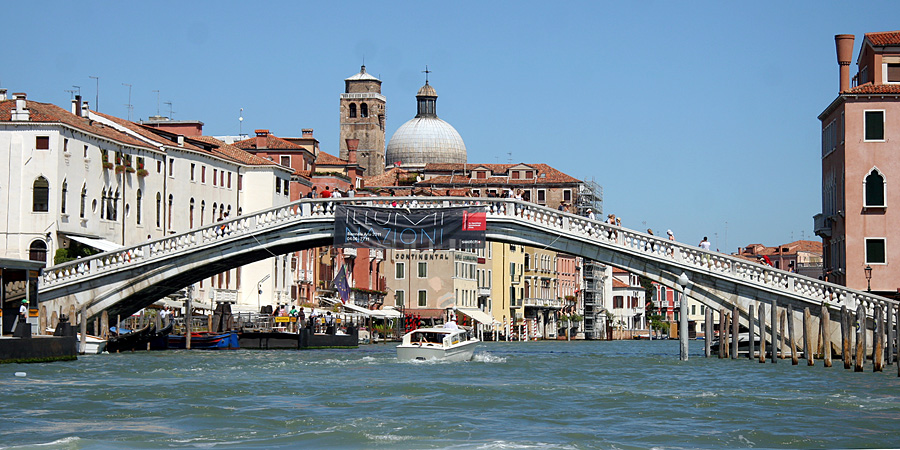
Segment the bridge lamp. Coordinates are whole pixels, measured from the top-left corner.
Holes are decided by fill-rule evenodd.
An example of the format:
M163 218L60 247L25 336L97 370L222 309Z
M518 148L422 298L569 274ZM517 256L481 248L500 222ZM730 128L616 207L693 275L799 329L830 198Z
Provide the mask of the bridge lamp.
M870 265L867 265L864 270L865 272L865 277L867 281L867 292L871 292L871 288L872 268Z
M687 298L685 294L687 286L691 283L688 277L683 271L677 281L681 288L682 297L680 307L679 335L680 347L680 358L683 362L688 360L688 352L689 348L688 339L689 334L687 329L688 325L687 312Z

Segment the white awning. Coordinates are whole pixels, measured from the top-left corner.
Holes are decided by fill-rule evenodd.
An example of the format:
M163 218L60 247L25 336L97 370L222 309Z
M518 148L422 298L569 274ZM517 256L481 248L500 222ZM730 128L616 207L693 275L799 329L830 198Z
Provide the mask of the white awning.
M379 318L398 318L402 317L401 313L393 309L373 310L367 309L359 306L352 303L345 303L341 305L346 309L363 314L369 316Z
M468 308L462 308L456 307L456 311L468 316L477 321L483 324L487 325L491 325L495 323L500 323L490 315L478 309Z
M123 248L123 246L110 241L98 238L93 238L71 235L66 235L67 239L73 240L105 252L117 250Z

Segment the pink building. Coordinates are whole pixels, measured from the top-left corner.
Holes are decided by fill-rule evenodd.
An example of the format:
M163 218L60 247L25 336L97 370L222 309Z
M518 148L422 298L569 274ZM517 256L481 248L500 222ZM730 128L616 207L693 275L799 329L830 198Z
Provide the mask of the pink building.
M824 276L830 281L857 289L868 289L867 271L871 273L871 290L879 294L897 297L900 284L900 193L898 189L887 190L888 183L900 175L900 31L865 33L857 59L858 70L851 83L850 72L854 35L835 35L840 73L839 95L818 117L822 125L822 213L815 215L815 232L823 239L824 261Z

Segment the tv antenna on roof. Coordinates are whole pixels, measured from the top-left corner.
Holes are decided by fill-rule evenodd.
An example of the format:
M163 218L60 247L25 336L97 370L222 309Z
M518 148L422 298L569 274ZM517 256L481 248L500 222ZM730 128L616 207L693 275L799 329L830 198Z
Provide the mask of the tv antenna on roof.
M239 136L243 135L242 134L242 123L244 119L243 116L243 108L240 108L239 121Z
M132 120L132 116L133 106L131 103L131 96L132 84L122 83L123 86L127 86L129 94L128 95L128 103L126 104L128 116L128 120L130 121Z
M155 115L159 116L160 115L159 108L159 90L153 90L150 92L155 92L157 95L157 114Z
M73 99L76 91L74 90L66 90L64 91L70 93L70 95L71 95Z
M77 89L77 95L81 95L81 90L80 92L81 87L76 85L72 85L73 88Z
M172 119L174 118L174 112L172 109L172 102L170 101L166 101L168 102L164 102L164 104L168 105L169 109L169 118Z

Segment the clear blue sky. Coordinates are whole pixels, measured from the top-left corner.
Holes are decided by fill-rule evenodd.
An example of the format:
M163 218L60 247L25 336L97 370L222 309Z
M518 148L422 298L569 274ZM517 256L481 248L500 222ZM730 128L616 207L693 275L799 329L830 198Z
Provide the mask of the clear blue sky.
M816 116L837 96L838 74L833 35L855 33L855 59L863 33L900 29L896 2L637 2L455 1L191 2L49 2L31 1L4 3L4 51L0 87L27 92L30 99L68 107L73 84L93 105L99 76L99 110L127 118L128 89L123 83L131 84L135 120L157 114L157 89L160 113L167 116L172 101L173 118L203 120L205 135L238 134L241 107L244 134L263 127L280 136L299 136L301 128L313 128L325 152L337 154L339 97L344 79L356 73L364 59L369 72L381 78L387 101L387 135L415 115L415 92L423 83L426 63L439 96L437 113L459 131L467 146L469 163L544 162L580 179L592 179L604 188L604 212L618 214L628 228L673 230L678 240L696 244L705 235L723 252L752 243L776 245L803 237L814 240L812 215L820 211L820 126Z

